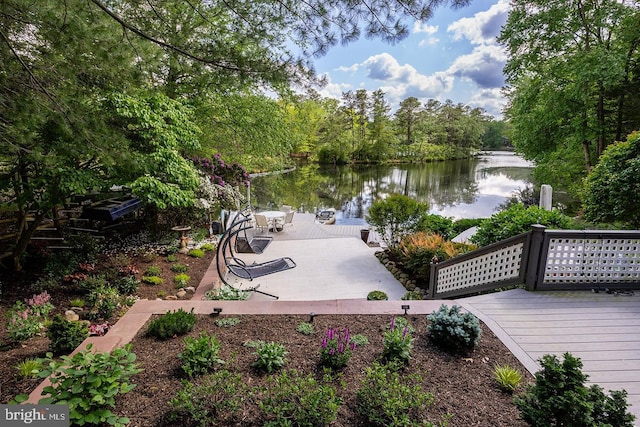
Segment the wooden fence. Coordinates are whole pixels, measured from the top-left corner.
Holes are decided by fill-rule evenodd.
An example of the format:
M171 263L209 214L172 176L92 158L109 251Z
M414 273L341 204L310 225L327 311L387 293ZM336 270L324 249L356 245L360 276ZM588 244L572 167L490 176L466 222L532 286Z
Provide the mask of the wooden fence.
M640 288L640 230L627 231L579 230L547 230L544 226L534 225L531 231L431 266L429 298L434 299L454 297L515 285L525 285L527 290L540 290L613 289L620 290Z

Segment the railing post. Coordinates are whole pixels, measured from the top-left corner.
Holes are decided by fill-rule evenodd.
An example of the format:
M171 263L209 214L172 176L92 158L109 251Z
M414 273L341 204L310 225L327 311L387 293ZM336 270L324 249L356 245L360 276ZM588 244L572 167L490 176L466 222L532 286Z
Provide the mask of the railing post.
M429 284L428 293L428 299L435 299L436 290L437 282L437 277L436 263L432 262L431 261L430 268Z
M525 285L527 290L530 291L536 290L539 280L538 275L544 239L545 226L538 224L531 225L532 226L528 250L527 251L527 257L524 261L525 275Z

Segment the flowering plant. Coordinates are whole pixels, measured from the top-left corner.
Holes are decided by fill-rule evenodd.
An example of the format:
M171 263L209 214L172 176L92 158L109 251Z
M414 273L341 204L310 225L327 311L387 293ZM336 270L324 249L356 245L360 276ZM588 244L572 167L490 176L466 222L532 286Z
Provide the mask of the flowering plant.
M102 336L106 334L110 328L110 326L109 322L104 322L106 323L96 324L90 324L89 329L90 335L98 336Z
M348 328L345 327L343 330L329 328L322 342L320 352L321 365L334 369L340 369L346 366L356 346L355 342L350 342L350 337Z
M413 339L412 334L413 328L406 321L402 322L397 322L395 316L391 321L389 328L384 334L383 347L383 351L382 355L385 360L390 361L400 361L405 363L409 361L411 352L413 345Z
M41 331L48 316L55 306L50 302L51 296L45 291L40 294L35 294L30 298L26 300L26 304L21 301L17 301L8 313L7 332L12 340L18 342L22 342L36 335Z

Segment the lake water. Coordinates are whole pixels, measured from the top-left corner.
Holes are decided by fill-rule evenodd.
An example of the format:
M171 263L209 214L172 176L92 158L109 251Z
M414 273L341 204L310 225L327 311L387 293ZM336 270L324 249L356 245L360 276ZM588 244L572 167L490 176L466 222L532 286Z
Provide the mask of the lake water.
M495 213L497 208L516 192L530 185L533 164L510 152L485 152L477 158L424 164L326 167L313 164L300 165L294 172L251 178L251 204L261 209L276 208L284 204L309 212L324 208L335 208L337 223L348 224L366 224L364 219L373 201L394 193L405 194L421 202L428 202L431 212L456 219L487 217Z

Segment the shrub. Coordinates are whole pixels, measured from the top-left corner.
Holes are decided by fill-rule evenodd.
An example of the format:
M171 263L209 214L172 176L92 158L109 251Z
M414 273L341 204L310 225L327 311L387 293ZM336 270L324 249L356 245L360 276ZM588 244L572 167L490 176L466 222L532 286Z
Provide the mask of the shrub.
M407 291L401 298L401 300L423 300L423 297L421 292L415 290L413 291Z
M19 373L22 378L33 378L38 376L39 372L42 368L40 360L35 358L28 358L18 363L17 368Z
M256 355L257 359L251 366L260 371L270 373L283 367L286 362L285 357L287 353L284 346L281 344L273 342L266 342L258 340L260 341L251 341L244 345L255 348L254 356Z
M433 402L433 395L422 388L422 379L418 374L400 377L396 368L374 362L372 367L367 368L365 377L356 393L357 397L357 412L367 420L368 425L384 427L407 426L433 426L432 422L427 424L424 418L428 408Z
M527 208L521 203L511 204L507 209L497 213L482 222L475 235L471 237L471 241L480 246L484 246L530 231L532 225L536 224L540 224L553 229L567 229L572 227L572 221L570 217L564 215L557 211L549 211L535 206L531 206Z
M499 387L503 390L511 393L517 389L520 384L522 380L522 376L520 372L516 369L507 365L494 365L494 377L498 383Z
M214 245L211 243L205 243L201 245L200 248L201 249L206 252L213 251L216 249Z
M159 276L162 274L162 270L161 267L154 265L150 266L145 270L144 276Z
M54 307L50 300L50 295L45 291L39 294L35 294L24 302L18 301L13 305L7 314L7 318L6 330L11 340L17 342L22 342L38 334L43 328L49 314Z
M211 290L206 292L204 296L206 300L247 300L250 296L250 292L240 290L228 285L224 285L219 288Z
M428 205L420 203L409 197L399 194L392 194L385 198L374 201L368 212L366 220L372 226L389 248L395 247L405 235L409 234L415 231L419 220L421 216L428 212Z
M413 347L412 327L409 323L401 324L396 324L396 318L394 317L391 321L389 329L384 332L382 359L388 362L398 362L407 363L411 357L411 351Z
M190 378L199 375L204 374L210 371L215 364L225 364L224 360L219 358L219 354L221 346L219 340L213 335L209 336L203 331L199 338L186 337L184 341L185 349L177 355L182 362L181 368Z
M188 270L188 266L184 264L179 263L175 263L177 264L174 264L170 267L171 271L175 272L176 273L186 273Z
M354 343L357 347L365 346L365 345L369 344L368 338L364 335L360 334L356 334L351 336L350 343Z
M484 218L465 218L454 221L453 225L453 229L454 237L467 230L470 228L479 226L484 220Z
M388 295L384 292L379 290L376 290L369 292L367 296L367 300L388 300Z
M343 330L329 328L325 336L322 341L320 352L320 365L333 369L341 369L346 366L356 346L351 340L348 328L345 327Z
M182 288L187 286L189 282L190 278L190 276L186 274L181 273L174 276L174 281L176 288Z
M197 258L201 258L205 256L205 251L201 249L190 249L187 255L191 257Z
M155 276L143 276L142 278L142 282L152 285L159 285L163 283L164 281L161 277Z
M640 132L636 131L627 136L627 140L609 145L600 157L597 164L585 179L584 183L583 196L586 219L598 222L613 222L620 221L627 222L635 227L640 227L640 195L638 191L640 184Z
M429 232L441 236L446 240L448 240L455 237L452 219L435 214L428 214L420 217L416 230L419 231Z
M139 286L141 282L133 276L127 276L119 279L116 283L116 287L121 295L132 295L137 291Z
M233 317L228 317L226 318L222 318L215 321L216 326L221 327L231 327L235 326L240 323L241 319Z
M69 321L64 317L60 315L55 315L47 331L47 336L50 341L50 350L54 355L69 354L79 346L89 335L89 329L85 323L73 321Z
M249 395L249 389L242 377L238 374L233 374L226 370L219 370L205 377L197 384L183 380L183 387L169 403L172 409L170 417L171 421L181 421L187 425L198 425L202 427L214 425L234 425L239 422L244 412L243 408L245 397Z
M136 386L129 383L130 377L141 371L135 364L136 355L130 351L131 343L107 353L95 353L91 351L93 345L89 344L86 349L77 353L71 357L67 356L62 356L61 360L54 359L52 353L47 353L47 357L41 360L42 368L39 374L40 379L49 377L51 384L43 389L43 395L50 395L39 400L38 404L47 405L61 403L69 406L69 416L71 425L98 424L107 424L117 426L122 426L128 423L130 419L123 417L119 417L110 410L115 407L116 395L128 393ZM16 398L17 402L25 401L29 396L23 395Z
M472 351L477 345L480 339L481 333L481 328L478 320L472 313L461 313L458 306L454 305L449 308L444 304L437 310L432 313L427 317L429 321L428 330L430 339L436 344L446 349L456 352L466 353Z
M83 299L79 298L75 298L70 301L70 306L79 308L84 307L85 303L85 302Z
M312 335L314 332L314 327L312 323L304 322L302 322L297 325L296 330L298 332L304 335Z
M117 289L112 287L106 287L102 288L99 288L92 291L87 298L88 302L91 307L87 315L89 319L93 320L102 319L107 319L113 316L122 304L122 298Z
M187 313L181 308L176 311L169 312L151 321L147 330L147 335L155 337L162 340L168 339L178 335L184 335L192 330L196 322L196 318L193 307L189 313Z
M329 384L330 379L326 377L319 383L311 374L303 375L294 370L285 371L278 375L270 377L266 387L262 388L262 396L258 403L266 418L265 426L299 426L320 427L327 426L336 419L341 400L337 395L335 388Z
M177 255L174 254L176 253L171 253L166 256L166 261L170 263L174 263L178 261L178 259ZM177 253L178 249L178 248L175 248Z
M522 417L529 425L538 427L556 425L579 426L592 427L608 425L619 427L632 427L635 417L627 412L626 391L613 391L610 397L603 393L601 387L594 385L588 388L584 385L588 376L582 373L582 363L580 359L574 357L569 353L565 353L561 362L556 355L545 355L540 359L541 369L535 375L535 383L527 387L523 395L515 397L515 403L520 411Z

